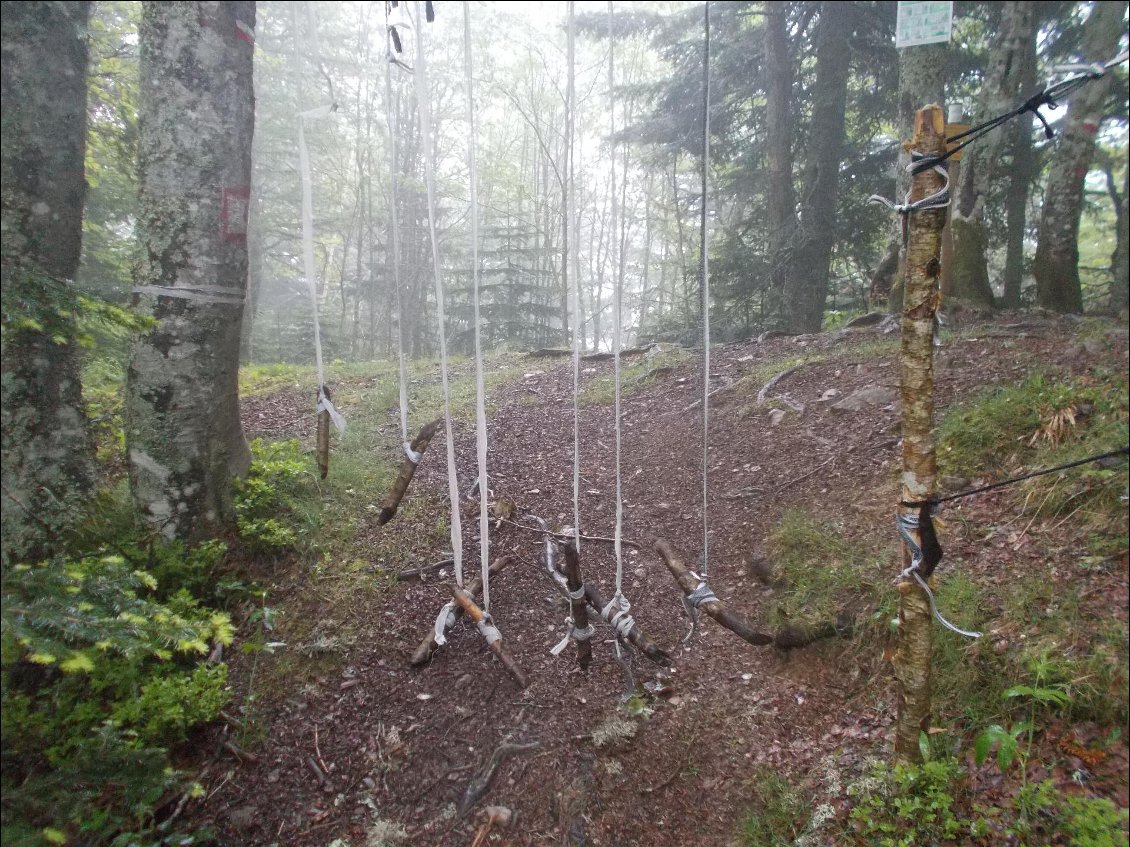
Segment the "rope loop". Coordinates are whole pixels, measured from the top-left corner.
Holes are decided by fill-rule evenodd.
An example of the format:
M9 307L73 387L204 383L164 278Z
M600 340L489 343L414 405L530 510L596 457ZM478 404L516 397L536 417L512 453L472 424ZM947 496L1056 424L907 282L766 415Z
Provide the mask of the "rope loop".
M911 160L906 169L911 177L931 168L943 178L944 186L933 194L914 202L910 202L910 190L906 193L903 203L897 203L879 195L870 195L868 202L882 204L897 214L906 215L915 212L947 208L950 204L950 180L947 170L943 167L938 157L928 157L917 151L912 151Z
M932 615L944 627L955 633L971 639L976 639L982 636L981 632L964 630L950 623L938 610L934 594L917 569L923 560L922 549L911 533L919 528L919 516L912 513L899 513L895 515L898 532L911 554L911 564L899 574L898 580L914 579L927 595Z

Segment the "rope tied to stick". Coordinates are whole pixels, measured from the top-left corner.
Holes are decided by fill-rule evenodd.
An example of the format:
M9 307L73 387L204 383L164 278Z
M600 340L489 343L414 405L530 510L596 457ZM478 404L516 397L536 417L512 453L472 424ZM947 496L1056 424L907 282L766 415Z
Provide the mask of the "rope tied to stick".
M554 656L559 656L566 648L571 640L579 642L586 641L592 638L595 633L594 625L590 624L583 628L576 627L571 616L565 617L566 631L564 636L555 646L550 649L550 654Z
M635 624L634 618L630 614L631 603L622 594L617 593L601 611L601 616L615 630L618 640L625 639Z
M705 575L701 575L693 571L688 571L698 582L696 588L681 599L689 621L689 628L681 643L687 643L693 636L697 630L698 618L698 609L704 603L719 599L707 583Z
M926 560L923 549L912 533L921 530L925 525L920 520L920 516L912 513L898 513L895 518L898 532L911 554L911 564L899 574L898 580L913 579L926 593L933 617L946 628L957 634L974 639L982 637L982 632L964 630L949 622L938 610L934 594L918 569ZM923 508L928 522L929 518L929 505ZM940 547L937 552L940 559Z
M456 604L454 600L449 600L441 609L436 619L434 626L434 640L438 646L443 646L446 642L446 631L454 627L456 621L455 614Z
M502 640L502 635L498 628L494 625L493 620L489 614L484 614L483 618L477 622L477 627L480 633L488 645L491 645Z
M928 157L917 151L911 151L911 160L907 167L908 173L913 176L926 170L932 169L944 179L944 186L933 194L914 202L910 201L911 190L907 191L903 203L897 203L879 195L870 195L868 202L884 205L897 214L909 214L915 212L947 208L951 203L950 188L950 180L947 170L933 157Z

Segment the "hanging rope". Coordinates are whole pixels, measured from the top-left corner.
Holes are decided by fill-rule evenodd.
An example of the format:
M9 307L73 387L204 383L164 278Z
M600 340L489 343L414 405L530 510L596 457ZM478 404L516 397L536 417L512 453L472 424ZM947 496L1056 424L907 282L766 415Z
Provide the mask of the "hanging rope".
M707 579L709 565L708 481L709 463L709 411L711 355L710 344L710 312L708 242L708 185L710 158L710 3L706 2L704 7L702 147L701 182L702 202L700 226L702 322L703 338L703 399L702 408L703 430L702 454L703 502L703 533L702 578Z
M568 74L567 83L567 126L569 149L567 165L566 230L573 235L567 246L567 258L566 277L572 276L573 334L573 482L574 540L579 554L581 547L580 488L580 425L579 420L580 362L582 337L581 292L579 274L578 240L576 231L575 168L575 147L576 143L575 120L576 103L575 94L575 15L574 1L568 1L567 49Z
M410 445L408 426L408 387L406 357L406 344L402 286L400 274L399 212L398 207L398 148L395 121L399 110L393 104L391 79L392 67L395 61L394 50L399 50L399 39L395 27L390 25L388 3L385 8L385 22L387 38L386 54L385 101L391 163L390 172L391 227L392 267L398 325L398 356L399 412L402 440L406 454L411 459L414 455Z
M416 58L414 78L420 125L420 135L424 156L425 183L427 196L428 220L435 284L445 430L447 445L447 468L450 511L450 534L456 583L463 587L461 519L459 507L459 494L450 404L449 370L444 303L444 288L436 227L434 175L435 166L432 145L432 129L422 28L416 34ZM413 6L416 20L420 20L419 0L414 0Z
M476 390L476 447L480 511L479 516L480 558L484 613L490 613L489 567L489 532L487 454L487 427L485 407L485 391L481 342L479 247L479 215L477 181L476 145L477 141L474 104L472 51L469 0L464 0L464 65L469 135L468 140L468 154L472 259L474 340Z
M308 147L305 135L306 120L317 120L327 116L336 108L332 103L301 112L298 116L298 130L299 164L302 194L302 237L303 267L312 306L316 373L318 385L316 413L328 412L339 433L345 433L346 423L328 396L326 391L318 312L318 296L315 264L312 201L312 181ZM301 37L305 29L297 25L297 17L295 13L296 53L302 56L305 52Z
M611 198L610 245L617 244L617 260L613 266L615 275L613 329L615 465L615 525L614 532L615 592L613 600L625 616L630 608L630 603L622 592L623 562L622 553L622 534L623 512L621 460L622 433L621 418L621 366L623 278L619 243L616 236L618 208L617 199L616 148L614 140L610 142L610 184ZM616 100L615 95L614 50L615 41L613 1L608 1L609 65L608 70L610 126L610 139L614 139L616 130L615 111Z

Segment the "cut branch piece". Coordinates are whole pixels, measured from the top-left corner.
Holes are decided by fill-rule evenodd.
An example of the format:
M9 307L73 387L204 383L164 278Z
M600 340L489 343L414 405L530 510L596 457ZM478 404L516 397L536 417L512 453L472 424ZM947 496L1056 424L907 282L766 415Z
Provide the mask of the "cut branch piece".
M699 608L721 625L751 644L757 646L764 646L774 643L773 636L755 631L744 618L729 610L719 599L702 601ZM664 539L657 539L654 543L654 548L672 574L686 597L697 589L700 581L681 563L672 547Z
M435 640L434 625L412 654L410 661L411 666L416 667L426 664L431 658L438 647ZM504 555L495 560L490 566L488 574L492 577L496 575L515 558L509 555ZM482 588L481 575L473 578L466 584L465 589L473 597L477 597ZM463 616L464 612L463 608L457 605L453 611L456 621Z
M504 649L501 637L487 640L488 646L508 672L523 690L529 685L524 673L511 656ZM473 597L466 590L454 585L452 591L456 604L478 625L486 620L485 614L476 604Z
M580 566L578 553L574 544L570 543L563 546L563 551L565 562L563 570L570 593L576 593L584 587ZM569 598L574 632L589 632L589 623L587 603L585 597L575 600L572 596ZM583 670L587 670L591 662L591 642L589 638L573 638L576 645L578 666Z
M758 392L756 399L757 404L760 405L766 401L768 393L782 380L801 369L807 363L801 363L778 373L766 382L766 383Z
M320 478L324 480L328 476L330 452L330 428L331 418L328 410L323 409L317 413L316 444L316 452ZM319 393L319 402L323 393L327 400L331 399L329 388L323 384Z
M423 426L409 446L413 455L406 456L391 489L383 502L377 521L378 525L383 525L389 522L396 514L400 504L414 476L419 461L443 420L442 417Z
M638 623L634 623L632 627L625 636L628 642L654 663L662 665L670 665L671 661L670 655L655 644L643 633ZM609 618L603 616L603 610L608 607L609 601L604 598L596 587L591 582L585 584L585 596L590 606L605 620L610 623Z
M489 758L471 779L461 799L458 810L460 817L465 816L487 793L494 779L498 768L505 759L512 755L519 753L529 753L539 748L541 742L536 740L524 743L514 743L507 740L502 742L492 753Z

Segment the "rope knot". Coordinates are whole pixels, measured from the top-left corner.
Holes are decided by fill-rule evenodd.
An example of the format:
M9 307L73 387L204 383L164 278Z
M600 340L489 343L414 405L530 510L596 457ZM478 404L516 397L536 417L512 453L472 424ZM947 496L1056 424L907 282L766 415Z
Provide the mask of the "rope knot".
M487 644L491 645L502 640L502 634L493 623L492 619L488 613L478 622L477 627Z

